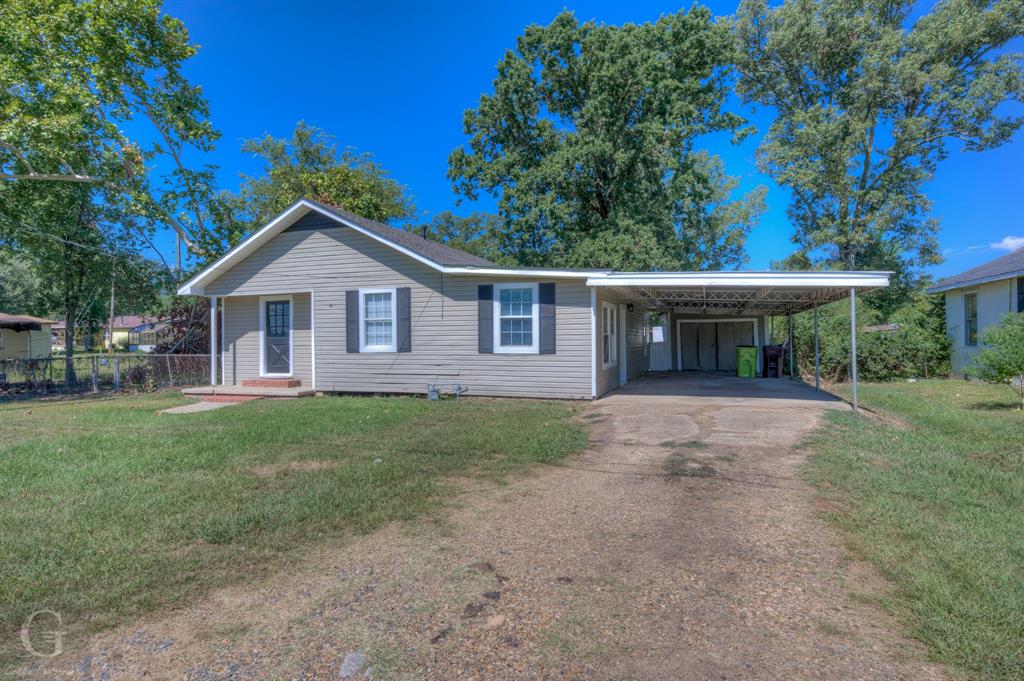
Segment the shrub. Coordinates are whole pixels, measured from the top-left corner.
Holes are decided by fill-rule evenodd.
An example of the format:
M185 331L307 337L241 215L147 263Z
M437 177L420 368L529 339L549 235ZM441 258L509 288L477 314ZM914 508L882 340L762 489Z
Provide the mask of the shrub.
M1007 383L1018 393L1024 410L1024 313L1008 314L998 325L990 326L982 332L980 339L983 346L975 355L971 366L967 367L965 373L971 377L994 383Z
M887 381L910 377L945 375L949 373L950 344L945 331L944 302L941 296L926 296L922 294L914 297L887 316L862 297L857 299L858 349L858 376L864 380ZM819 308L819 321L821 372L823 379L834 382L846 380L850 369L850 344L849 300L843 300ZM798 370L813 373L814 355L813 312L809 311L794 316L794 349ZM891 331L863 332L864 327L892 323L899 327ZM776 339L785 339L785 319L776 319Z

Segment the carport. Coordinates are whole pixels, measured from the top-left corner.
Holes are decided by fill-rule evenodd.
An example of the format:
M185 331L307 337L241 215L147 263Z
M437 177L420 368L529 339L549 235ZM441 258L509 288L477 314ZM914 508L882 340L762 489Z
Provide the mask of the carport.
M586 280L592 291L595 336L598 340L594 363L595 395L599 394L599 367L609 370L608 354L610 345L619 362L618 385L650 370L657 359L657 349L670 358L670 370L727 370L730 353L737 344L758 346L759 367L761 350L769 333L776 337L767 320L782 317L789 317L788 340L791 372L793 367L792 314L814 309L815 357L815 388L820 390L820 359L818 325L818 306L850 297L852 405L857 409L856 318L856 294L889 286L889 272L694 272L662 273L654 272L620 273L612 272ZM654 334L647 322L656 312L663 330ZM643 354L639 353L631 339L643 338ZM669 343L668 347L652 348L655 343Z

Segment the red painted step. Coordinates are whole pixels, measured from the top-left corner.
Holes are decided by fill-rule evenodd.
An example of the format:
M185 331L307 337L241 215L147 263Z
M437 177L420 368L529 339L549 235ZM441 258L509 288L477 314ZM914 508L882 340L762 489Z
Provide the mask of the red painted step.
M262 378L258 379L246 379L242 381L242 387L248 387L273 388L293 388L301 386L301 380L292 378Z

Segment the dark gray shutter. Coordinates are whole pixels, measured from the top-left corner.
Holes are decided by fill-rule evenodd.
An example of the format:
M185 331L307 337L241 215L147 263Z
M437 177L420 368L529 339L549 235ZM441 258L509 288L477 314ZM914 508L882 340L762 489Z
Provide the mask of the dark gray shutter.
M479 285L478 290L478 337L479 353L493 353L493 285Z
M556 354L555 310L556 306L555 283L539 283L539 354Z
M346 290L346 350L350 353L358 353L360 349L359 330L359 290Z
M397 333L397 351L401 353L411 352L411 289L407 287L396 289Z

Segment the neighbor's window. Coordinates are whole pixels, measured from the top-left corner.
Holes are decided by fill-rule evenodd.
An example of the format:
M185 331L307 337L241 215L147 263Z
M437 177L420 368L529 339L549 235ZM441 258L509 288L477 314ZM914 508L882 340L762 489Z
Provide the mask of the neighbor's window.
M602 365L604 369L617 365L617 315L615 306L608 303L602 303Z
M395 315L395 289L360 289L360 310L361 314L360 327L360 352L396 352L395 337L396 320Z
M495 308L495 352L524 353L538 353L538 284L495 284L494 304Z
M1024 277L1022 277L1017 279L1017 313L1024 313Z
M964 313L965 345L970 346L977 346L977 325L978 321L977 314L977 293L964 293Z

